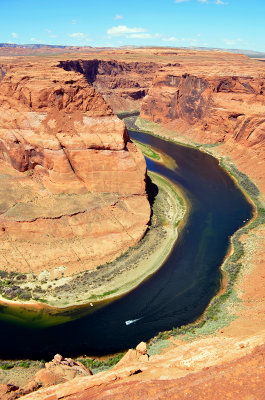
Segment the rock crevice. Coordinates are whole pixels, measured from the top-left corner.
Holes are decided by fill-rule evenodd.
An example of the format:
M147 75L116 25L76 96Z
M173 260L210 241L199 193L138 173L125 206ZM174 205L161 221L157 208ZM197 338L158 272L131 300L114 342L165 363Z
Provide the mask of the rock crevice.
M98 92L102 94L107 103L111 105L115 112L133 110L140 110L142 100L147 93L152 82L153 76L160 65L154 62L130 62L111 60L92 59L92 60L81 59L77 60L72 60L60 61L59 66L67 71L74 71L83 75L89 83L93 85Z

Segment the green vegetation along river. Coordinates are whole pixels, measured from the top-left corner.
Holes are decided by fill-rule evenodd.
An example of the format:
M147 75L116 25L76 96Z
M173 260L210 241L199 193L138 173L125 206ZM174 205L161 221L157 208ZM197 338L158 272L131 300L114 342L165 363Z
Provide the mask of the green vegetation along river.
M96 355L113 353L133 347L142 340L148 340L159 332L191 322L200 316L220 287L221 276L220 267L228 251L231 236L253 216L252 206L230 176L220 167L216 159L195 149L177 145L143 133L130 132L131 137L162 152L175 160L176 166L168 168L160 162L147 158L148 169L164 176L178 186L189 200L189 212L187 220L171 253L161 268L131 292L106 304L92 314L84 316L82 307L73 309L68 322L48 327L42 327L35 324L21 324L18 320L9 321L2 319L0 323L1 335L0 358L25 358L49 359L57 352L71 356L83 354ZM2 307L2 316L7 311Z

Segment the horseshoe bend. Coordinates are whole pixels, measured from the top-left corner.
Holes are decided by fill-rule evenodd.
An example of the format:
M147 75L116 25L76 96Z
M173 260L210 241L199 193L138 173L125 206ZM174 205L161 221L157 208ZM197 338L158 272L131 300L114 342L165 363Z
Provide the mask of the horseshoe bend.
M222 388L222 379L237 392L239 379L246 383L249 391L259 390L265 372L260 361L264 355L265 326L264 321L264 211L265 62L226 52L152 48L148 49L108 50L64 53L42 57L37 51L30 56L23 50L23 58L5 54L0 59L0 238L1 305L18 307L27 305L39 311L50 306L61 308L86 303L101 307L100 301L129 291L157 269L169 255L192 210L187 193L182 188L156 174L147 174L146 162L141 151L155 162L154 153L169 169L179 170L177 155L174 166L162 150L149 143L140 145L130 138L128 131L145 131L176 143L190 146L199 150L194 157L207 153L216 158L243 190L254 210L254 215L233 237L223 269L222 287L215 292L222 300L220 308L212 318L206 316L202 325L192 325L176 334L174 330L155 339L148 349L142 344L127 353L113 369L90 376L86 370L73 372L71 362L57 357L32 384L33 393L24 397L29 399L90 398L141 398L143 387L148 398L164 398L169 391L172 399L181 399L187 390L194 397L203 387L209 399ZM151 350L162 340L166 348L161 355L153 355ZM143 254L149 252L152 263L157 256L156 266L140 262ZM259 366L258 371L245 372L251 365ZM163 254L158 252L162 246L169 246ZM0 387L7 399L9 389ZM70 370L60 375L58 367ZM177 234L176 221L181 223ZM120 262L127 263L123 271Z

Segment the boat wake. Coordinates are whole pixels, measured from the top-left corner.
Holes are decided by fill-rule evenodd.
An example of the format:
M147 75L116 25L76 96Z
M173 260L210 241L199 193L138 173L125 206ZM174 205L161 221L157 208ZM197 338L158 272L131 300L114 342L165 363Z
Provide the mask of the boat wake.
M128 325L132 324L142 319L144 317L141 317L133 320L129 320L125 321L125 324Z

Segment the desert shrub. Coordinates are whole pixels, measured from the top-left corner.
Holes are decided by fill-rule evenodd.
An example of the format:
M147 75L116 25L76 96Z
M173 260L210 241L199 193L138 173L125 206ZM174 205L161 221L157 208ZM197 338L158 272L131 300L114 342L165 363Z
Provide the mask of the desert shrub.
M29 368L30 366L30 362L28 361L22 361L19 363L19 367L25 368Z
M0 365L0 368L3 370L8 370L13 368L14 366L14 364L4 363Z
M105 360L99 360L91 358L84 359L80 359L78 360L88 368L92 370L93 372L97 370L101 370L108 369L115 365L121 360L124 355L123 353L118 353L118 354Z

